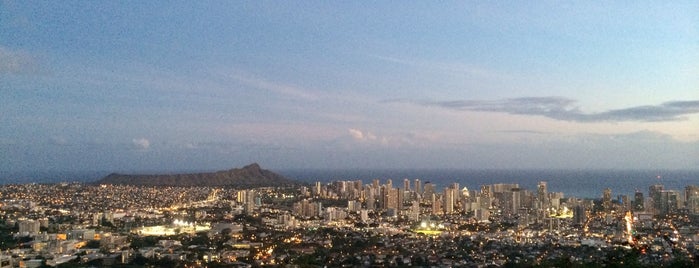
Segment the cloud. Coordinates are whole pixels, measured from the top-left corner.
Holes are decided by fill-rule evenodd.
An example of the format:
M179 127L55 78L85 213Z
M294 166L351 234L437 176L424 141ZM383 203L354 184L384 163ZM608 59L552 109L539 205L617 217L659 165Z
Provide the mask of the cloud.
M365 133L360 130L351 128L349 129L348 130L349 134L356 140L362 141L366 141L369 140L369 141L373 140L377 140L377 136L371 133L372 132L367 132Z
M304 89L295 86L277 83L256 77L252 75L241 72L234 72L228 76L238 82L245 85L256 88L273 92L279 94L295 98L307 100L317 100L318 96Z
M364 133L363 135L362 131L355 129L348 129L349 134L355 139L358 140L363 140L364 138Z
M150 142L148 139L144 138L140 138L136 139L132 139L132 143L135 148L139 150L148 150L150 146Z
M399 58L387 56L371 55L375 58L392 63L428 70L434 70L448 74L461 75L465 75L474 77L491 78L503 78L504 76L493 71L477 65L460 63L458 62L445 62L424 60Z
M435 145L439 138L436 135L420 133L383 133L378 135L368 131L363 131L358 129L350 128L348 132L353 141L366 145L398 148L402 147L406 148L413 147L418 147L422 148L429 145Z
M408 103L425 106L438 107L455 110L468 111L497 112L520 115L536 115L564 121L587 122L623 122L627 121L650 122L673 121L685 120L684 115L699 113L699 100L685 101L671 101L656 105L639 106L621 109L616 109L595 113L583 113L576 105L576 100L560 97L524 97L496 100L465 100L443 101L419 101L398 99L383 101L387 103Z
M30 54L26 52L17 50L13 50L0 46L0 74L15 74L32 73L36 72L37 68L37 64L35 58Z

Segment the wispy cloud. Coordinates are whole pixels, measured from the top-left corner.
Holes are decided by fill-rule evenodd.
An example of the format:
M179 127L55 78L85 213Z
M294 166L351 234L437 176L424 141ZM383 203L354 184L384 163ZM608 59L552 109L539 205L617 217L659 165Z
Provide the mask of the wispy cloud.
M377 139L377 136L373 134L370 132L366 132L366 133L360 130L352 128L348 129L349 134L356 140L363 141L368 141L366 140L372 141Z
M135 139L132 139L132 143L135 149L136 148L138 150L144 151L148 150L150 146L150 142L148 139L144 138L139 138Z
M457 62L443 62L424 60L419 60L382 56L375 55L374 57L378 59L392 63L413 67L415 68L428 69L446 73L456 75L465 75L486 78L500 78L504 76L486 68L473 64L468 64Z
M6 48L7 47L0 46L0 74L6 73L15 74L28 73L32 73L37 71L37 63L35 57L29 53L24 51L18 50L14 50Z
M247 73L238 71L230 74L227 76L242 84L259 89L265 90L286 96L300 99L309 100L314 100L319 99L317 95L305 89L296 86L285 84L278 83L263 79Z
M658 105L649 105L610 110L596 113L583 113L574 100L561 97L524 97L496 100L465 100L443 101L388 100L383 102L390 103L408 103L425 106L440 107L453 110L468 111L497 112L520 115L536 115L564 121L587 122L622 122L626 121L649 122L676 121L685 120L685 115L699 113L699 100L665 102Z
M438 141L438 136L424 133L385 133L375 134L370 131L353 128L348 129L348 133L354 142L372 146L377 145L396 148L401 147L407 148L410 147L423 147L429 145L433 145Z

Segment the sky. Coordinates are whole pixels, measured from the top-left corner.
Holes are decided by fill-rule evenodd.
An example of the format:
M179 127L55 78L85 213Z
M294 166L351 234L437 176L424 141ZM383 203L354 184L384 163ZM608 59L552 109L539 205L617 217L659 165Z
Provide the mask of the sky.
M0 172L45 171L165 171L230 169L255 162L268 169L416 168L497 169L699 169L699 1L205 1L0 1L0 6Z

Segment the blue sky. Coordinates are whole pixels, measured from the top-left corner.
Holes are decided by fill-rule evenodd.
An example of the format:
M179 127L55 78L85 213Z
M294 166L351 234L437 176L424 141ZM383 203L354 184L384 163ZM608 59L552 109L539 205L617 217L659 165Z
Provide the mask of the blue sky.
M410 2L262 1L1 1L0 8L0 171L65 170L150 171L227 169L255 162L272 169L303 168L532 168L697 169L699 163L699 3L695 1L648 2L470 1Z

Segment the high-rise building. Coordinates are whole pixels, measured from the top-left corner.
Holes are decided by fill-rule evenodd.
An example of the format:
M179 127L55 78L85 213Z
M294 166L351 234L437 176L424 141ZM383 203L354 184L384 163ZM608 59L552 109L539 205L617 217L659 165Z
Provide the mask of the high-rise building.
M443 206L445 214L450 214L454 213L455 193L456 190L450 187L448 187L444 189L444 206Z
M432 212L433 215L441 214L443 213L442 206L442 199L437 196L437 195L433 193L433 194L429 195L431 196Z
M385 200L384 203L385 209L397 209L398 207L398 194L399 190L395 188L389 188L385 189L386 193L384 196Z
M422 194L422 188L420 179L415 179L414 181L414 185L415 191L417 194Z
M432 200L432 195L436 194L435 193L435 185L429 182L426 182L424 185L424 190L423 197L425 200L426 201L431 202Z
M254 211L255 206L256 192L253 190L246 190L245 197L246 199L244 205L244 209L245 213L249 215L253 213Z
M649 187L649 196L648 196L651 200L653 205L652 207L654 214L658 214L661 209L661 201L660 192L664 189L663 185L662 185L656 184L658 185L653 185Z
M634 196L634 203L633 210L636 211L644 211L644 197L642 192L638 191L637 190Z
M412 202L412 204L410 212L410 216L411 220L415 221L419 221L420 213L420 209L419 202L416 200Z
M409 191L411 190L410 187L410 180L406 178L405 180L404 178L403 185L403 189L401 190L405 191Z
M666 215L676 213L679 207L680 195L678 191L672 190L662 190L660 193L660 204L658 214L661 215Z
M695 185L690 185L685 187L685 198L686 208L688 209L689 213L695 214L699 214L699 186Z
M537 199L539 204L539 208L543 209L547 209L549 206L548 196L547 187L547 182L543 181L540 181L537 188Z
M610 188L606 188L603 192L602 204L603 208L604 211L608 212L612 210L612 200L611 195L612 197L612 192Z
M519 188L518 184L506 184L500 183L498 184L493 184L492 187L492 191L493 193L497 193L508 192L515 188Z
M582 225L587 221L587 216L585 207L581 205L577 205L579 206L575 206L573 212L573 221L575 224Z
M365 194L364 192L365 197L366 207L368 210L372 210L376 209L376 203L375 205L376 198L375 193L372 187L373 186L367 185L364 190Z
M313 191L313 195L316 196L320 196L321 194L322 187L321 182L317 181L314 186Z
M492 197L492 185L482 185L481 187L481 191L480 196L483 197L488 197L486 198Z

